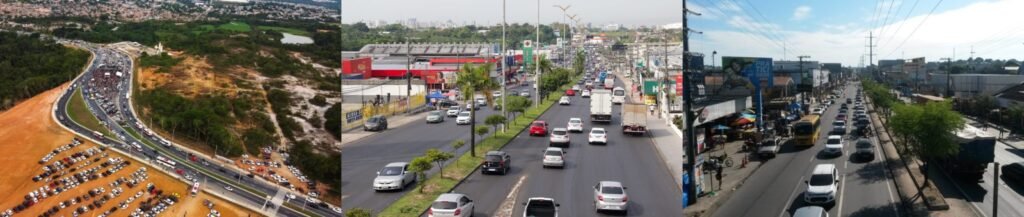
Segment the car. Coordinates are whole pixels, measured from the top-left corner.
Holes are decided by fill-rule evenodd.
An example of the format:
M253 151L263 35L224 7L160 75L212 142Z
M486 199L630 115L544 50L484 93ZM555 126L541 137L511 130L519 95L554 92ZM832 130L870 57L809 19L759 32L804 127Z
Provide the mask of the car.
M470 124L471 122L472 116L471 118L472 113L468 111L464 111L459 113L456 119L456 123L457 125L461 125Z
M852 103L853 103L853 100L850 98L846 98L846 103L849 103L847 104Z
M485 160L481 168L481 174L498 173L503 175L507 174L510 169L511 165L511 160L510 155L503 151L489 151L484 155Z
M842 120L835 120L833 123L832 133L831 131L828 135L845 135L847 130L846 127L846 122Z
M460 107L456 106L452 106L446 111L446 115L449 117L457 117L460 112L462 112L462 110Z
M568 130L565 128L554 128L551 132L551 134L549 140L549 145L552 146L560 146L566 148L569 146L570 142L570 137L568 134Z
M559 104L562 105L570 105L570 98L567 96L562 96L559 100Z
M840 155L842 154L843 146L843 137L841 136L835 135L831 135L827 137L825 147L823 151L827 154L834 155Z
M824 111L825 110L820 108L816 108L812 110L811 114L820 115L822 115Z
M834 164L819 164L815 166L809 179L805 181L807 188L803 196L804 202L811 204L821 204L834 203L836 198L836 193L839 179L838 178L838 173Z
M792 217L828 217L829 215L827 211L823 207L817 206L803 206L805 207L801 207L794 211Z
M426 117L426 122L429 123L439 123L444 121L444 119L445 115L440 112L442 111L430 111Z
M576 118L574 117L569 119L567 126L567 130L570 132L574 132L581 133L583 132L583 122L581 118Z
M481 97L477 97L475 100L476 104L477 105L473 108L479 110L479 107L485 107L488 105L487 102L486 98Z
M520 96L525 97L530 97L531 95L530 91L522 91L520 94Z
M874 152L874 146L870 140L865 138L860 138L855 143L856 152L852 156L867 160L873 160L875 155Z
M367 120L364 124L364 131L379 131L386 130L388 127L387 118L381 115L376 115Z
M591 128L588 139L589 144L593 144L597 143L602 144L607 144L607 133L604 128L600 128L594 127L596 128Z
M575 93L576 91L572 89L568 89L565 91L565 95L568 96L575 96Z
M831 106L833 104L833 100L825 100L823 104L827 106Z
M590 98L591 96L591 91L586 89L585 89L583 90L582 90L580 95L581 95L582 98Z
M760 146L757 152L760 156L765 157L769 157L774 158L777 154L781 146L780 139L777 137L769 137L762 139Z
M543 154L544 156L542 161L542 165L544 168L551 167L555 167L564 168L565 162L565 153L564 149L556 147L549 147L544 150Z
M226 186L224 187L225 189L226 190L230 192L233 192L234 189L230 186Z
M1024 162L1015 162L1001 166L1001 172L1003 179L1007 180L1007 182L1014 181L1018 183L1024 180Z
M626 191L627 188L623 186L620 182L614 181L601 181L596 185L594 187L594 201L595 211L599 212L603 210L609 210L620 211L626 214L628 210L628 195Z
M581 91L581 87L578 85L573 85L571 88L571 90L576 91L576 92Z
M838 120L844 120L844 122L847 118L847 115L844 114L846 113L840 112L841 113L837 115L835 119Z
M529 131L529 135L532 136L547 136L548 132L548 124L544 121L535 121L531 123Z
M473 200L469 199L467 195L458 193L445 193L438 196L427 211L427 217L458 217L473 216L474 210L474 204Z
M336 213L338 214L342 214L343 212L343 210L339 207L332 207L331 210Z
M479 110L480 106L475 106L474 103L468 103L465 105L465 109L468 110Z
M561 205L557 203L552 198L538 197L532 197L528 198L526 202L522 203L524 205L524 209L523 217L558 217L558 207Z
M405 186L416 181L417 177L408 170L409 163L405 162L394 162L388 164L383 168L377 172L377 176L373 182L373 187L375 191L392 190L404 190Z
M589 87L593 86L594 82L594 81L587 79L589 80L585 81L585 86Z
M500 91L493 91L492 93L492 97L497 98L501 97L502 96L502 92Z
M841 106L840 107L841 109L848 108L848 104L847 103L843 103L839 105Z

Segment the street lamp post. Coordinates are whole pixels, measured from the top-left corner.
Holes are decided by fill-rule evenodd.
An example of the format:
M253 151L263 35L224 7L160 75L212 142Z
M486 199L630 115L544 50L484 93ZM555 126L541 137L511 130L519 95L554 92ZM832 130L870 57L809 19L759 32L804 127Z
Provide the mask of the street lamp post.
M715 67L715 56L717 53L717 51L713 51L712 56L712 71Z
M540 72L539 68L540 62L538 53L541 47L540 38L540 28L539 30L540 22L540 0L537 0L537 8L536 33L536 39L535 43L536 47L536 51L533 55L535 60L534 62L535 68L535 78L534 82L536 94L534 94L535 101L534 106L539 106L540 102L540 96L539 82Z
M506 25L507 27L506 18L506 0L502 0L503 5L502 10L502 36L500 61L499 62L501 65L501 71L500 73L502 85L501 103L502 113L503 117L509 117L506 109L507 105L506 101L507 89L506 85L507 83L507 77L506 72L512 67L506 63ZM507 124L502 129L503 131L507 130Z

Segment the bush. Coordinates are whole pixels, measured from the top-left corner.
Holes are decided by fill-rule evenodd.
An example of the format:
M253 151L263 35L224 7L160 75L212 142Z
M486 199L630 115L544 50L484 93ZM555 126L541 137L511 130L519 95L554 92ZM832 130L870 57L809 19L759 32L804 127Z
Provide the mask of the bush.
M316 94L314 97L308 100L309 103L315 105L319 107L322 107L327 105L326 97L320 94Z
M345 217L370 217L372 216L369 210L364 209L360 208L353 208L346 212Z
M328 131L331 135L335 137L335 139L340 139L341 129L341 103L336 103L331 106L328 110L327 109L323 115L325 120L324 125L324 129Z
M18 35L12 32L0 32L0 110L6 109L22 99L26 99L44 91L49 90L72 79L83 69L89 57L89 52L65 47L50 40L41 40L38 34L26 35Z

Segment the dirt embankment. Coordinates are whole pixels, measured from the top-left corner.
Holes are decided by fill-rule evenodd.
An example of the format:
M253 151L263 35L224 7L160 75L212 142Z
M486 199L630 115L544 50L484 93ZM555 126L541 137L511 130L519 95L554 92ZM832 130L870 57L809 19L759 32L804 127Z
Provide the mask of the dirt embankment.
M52 105L68 85L63 85L24 101L9 110L0 112L0 127L0 166L0 193L0 211L10 209L26 200L24 196L46 184L44 181L36 182L32 181L32 177L43 172L43 166L37 162L56 148L71 142L75 135L66 131L53 121L50 113ZM109 176L86 182L65 192L45 198L40 198L38 202L18 215L36 216L66 200L86 194L89 189L104 187L108 193L113 189L110 185L116 178L127 177L141 167L147 167L148 178L142 183L152 183L166 195L183 195L182 200L161 213L170 216L198 216L205 215L211 211L201 204L204 200L210 200L216 204L214 208L226 216L258 216L259 214L222 200L203 194L193 197L187 196L187 185L163 173L111 150L103 151L111 158L122 158L132 163ZM86 213L87 216L98 215L104 211L108 210L142 190L145 186L137 186L130 188L123 184L124 193L114 197L94 211ZM98 146L90 142L86 142L81 145L57 154L50 163L81 151ZM140 198L136 199L126 209L120 209L111 216L126 216L144 201L155 195L144 193ZM87 203L79 203L60 210L55 216L70 216L73 210ZM93 163L77 171L98 167L99 163ZM71 176L74 172L70 172L60 178ZM73 168L86 163L77 163ZM96 198L84 202L92 203ZM89 161L100 156L93 156Z

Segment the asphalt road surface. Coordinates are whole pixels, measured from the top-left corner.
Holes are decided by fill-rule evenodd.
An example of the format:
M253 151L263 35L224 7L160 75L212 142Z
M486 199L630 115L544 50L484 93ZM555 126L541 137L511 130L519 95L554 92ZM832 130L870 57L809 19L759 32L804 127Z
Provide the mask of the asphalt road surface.
M502 149L511 155L512 168L507 175L485 175L474 173L453 191L466 194L475 201L475 216L494 216L500 214L499 207L522 176L526 176L516 197L512 216L522 215L522 204L528 197L549 197L560 203L559 216L602 216L607 213L596 213L594 209L593 186L600 181L620 181L627 188L629 216L683 216L680 201L681 193L653 145L653 141L645 136L637 137L621 134L620 120L620 105L613 105L613 121L607 124L594 124L589 120L590 98L571 97L571 106L555 105L538 119L548 122L551 128L566 127L570 118L577 117L584 120L584 133L570 133L571 146L567 149L567 163L565 168L541 168L542 152L549 144L549 137L530 137L527 130ZM601 127L607 130L609 143L605 145L588 145L587 138L591 127ZM621 81L615 81L621 86Z
M413 158L424 154L428 149L435 148L447 152L452 152L451 143L458 139L464 140L467 144L457 152L456 156L469 150L470 142L470 125L455 125L455 117L446 117L444 122L429 124L422 120L414 120L402 126L395 126L366 137L345 146L342 152L342 193L343 201L342 205L344 209L357 208L371 209L375 213L380 211L405 194L408 190L376 192L372 189L372 181L376 176L376 172L385 165L392 162L409 162ZM479 108L476 113L476 120L477 126L488 126L483 124L486 117L493 114L500 114L500 111L488 106ZM518 92L532 89L530 84L509 89ZM438 170L435 169L428 172L428 177ZM411 189L414 184L410 184L407 188ZM478 143L482 137L477 136Z
M960 180L954 180L967 196L967 200L970 201L976 210L983 212L985 217L994 216L992 212L994 192L994 170L997 169L994 164L989 164L988 169L980 182L971 182ZM1008 180L1004 177L1000 177L999 190L999 203L998 212L999 216L1024 216L1024 198L1021 194L1024 190L1024 183L1018 183ZM1024 162L1024 150L1020 150L1010 146L1002 142L997 142L995 146L995 161L1002 165L1006 165L1017 162ZM993 128L988 128L987 132L994 136L999 134L997 130ZM968 120L968 124L976 123Z
M881 160L881 154L876 137L870 138L875 145L875 158L869 161L851 159L850 155L855 151L854 140L847 134L842 157L826 157L822 152L828 132L832 130L832 123L838 113L839 105L834 103L825 113L821 121L821 135L815 146L806 149L794 147L794 141L787 141L776 158L768 160L744 182L743 186L733 193L730 199L719 208L714 215L723 217L738 216L789 216L798 208L810 205L803 202L803 194L808 186L803 182L809 179L811 171L815 165L828 163L835 164L840 175L837 197L833 205L824 205L830 216L868 216L872 217L899 216L898 196L885 165ZM855 87L849 85L845 90L846 97L855 97ZM846 101L841 96L839 100ZM847 125L848 130L853 125Z

